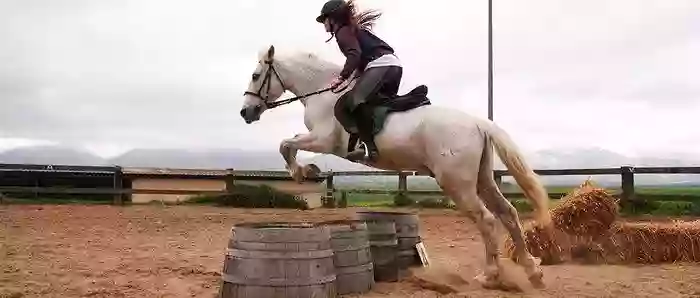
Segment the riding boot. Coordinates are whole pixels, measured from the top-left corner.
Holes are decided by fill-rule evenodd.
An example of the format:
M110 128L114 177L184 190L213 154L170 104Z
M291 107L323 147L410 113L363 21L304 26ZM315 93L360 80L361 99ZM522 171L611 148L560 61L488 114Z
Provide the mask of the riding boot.
M358 148L353 151L349 152L346 158L351 161L356 162L359 160L370 161L375 161L378 154L378 151L374 143L373 136L374 121L372 108L363 104L358 106L353 113L355 122L357 127L359 140L364 144L363 149Z
M374 141L374 118L373 111L371 107L364 104L358 107L358 113L357 122L360 140L365 144L365 149L366 157L370 162L376 161L379 153Z

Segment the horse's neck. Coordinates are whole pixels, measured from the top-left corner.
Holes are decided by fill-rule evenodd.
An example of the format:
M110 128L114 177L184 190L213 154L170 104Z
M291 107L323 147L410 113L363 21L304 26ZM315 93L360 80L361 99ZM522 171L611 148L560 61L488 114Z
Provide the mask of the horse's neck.
M297 59L286 59L284 63L286 75L292 83L288 89L297 96L301 96L308 94L327 88L332 80L340 71L340 66L318 59L307 54L292 57ZM336 94L330 92L326 92L300 100L304 106L305 110L305 123L311 131L314 127L326 127L330 124L340 135L340 139L347 140L347 132L340 126L334 116L334 106L337 101L343 92ZM342 145L345 141L341 141L341 145L333 145L334 152L326 152L340 156L345 153L342 149L337 148L344 148ZM336 139L334 142L340 141Z
M289 90L297 96L301 96L308 94L327 88L331 81L340 71L339 66L311 57L307 54L299 54L286 59L283 63L286 74L285 77L289 78L290 82ZM306 106L306 99L300 101Z

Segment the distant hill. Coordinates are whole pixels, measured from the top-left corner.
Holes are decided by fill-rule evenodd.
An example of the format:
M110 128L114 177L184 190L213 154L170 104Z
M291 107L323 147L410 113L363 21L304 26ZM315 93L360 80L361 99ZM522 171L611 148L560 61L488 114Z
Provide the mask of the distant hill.
M74 148L58 146L32 146L30 147L22 147L0 152L0 163L35 164L63 164L89 166L92 165L109 165L109 161L83 150Z
M17 148L0 153L0 163L68 164L75 165L120 165L126 167L214 168L232 168L242 170L284 170L284 160L277 151L255 151L236 149L136 149L110 159L104 159L81 149L57 146L34 146ZM533 168L540 169L613 167L624 165L649 166L699 166L700 162L696 159L688 157L678 158L665 158L649 157L635 158L622 155L608 150L593 148L571 150L545 150L527 154L527 160ZM349 171L375 170L331 155L313 155L306 158L298 157L301 163L316 163L322 170ZM672 184L680 186L700 185L700 175L636 175L635 182L639 185L667 185ZM363 186L377 188L396 188L398 178L389 176L363 177L337 177L336 182L339 187ZM551 185L571 185L578 184L585 180L587 176L560 176L556 177L542 177L544 183ZM429 177L409 177L409 185L413 188L437 188L435 181ZM592 177L596 182L603 185L618 186L621 180L618 175ZM496 159L496 169L506 168ZM505 177L504 182L515 182L509 177Z
M248 151L237 149L218 149L196 150L174 149L136 149L111 159L110 162L125 167L159 167L182 168L232 168L240 170L284 170L284 160L278 151Z

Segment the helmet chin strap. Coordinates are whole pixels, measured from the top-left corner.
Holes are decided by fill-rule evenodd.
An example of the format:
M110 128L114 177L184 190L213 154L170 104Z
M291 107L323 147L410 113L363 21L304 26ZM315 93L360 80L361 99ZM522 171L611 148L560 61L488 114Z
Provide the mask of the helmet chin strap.
M327 43L334 38L334 34L335 36L334 32L330 32L330 36L329 39L328 39L324 42Z
M327 43L334 38L335 34L335 28L332 27L336 27L335 26L332 21L330 25L331 27L330 35L329 39L328 39L324 42Z

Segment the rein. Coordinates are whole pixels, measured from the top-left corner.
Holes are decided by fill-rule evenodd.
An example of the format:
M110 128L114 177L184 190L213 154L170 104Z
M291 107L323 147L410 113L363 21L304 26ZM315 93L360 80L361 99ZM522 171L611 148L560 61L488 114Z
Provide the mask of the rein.
M272 73L273 73L282 86L284 90L287 90L284 83L276 69L274 68L272 60L266 60L265 63L269 65L268 69L265 74L261 85L257 92L247 91L244 92L244 95L249 95L254 96L260 98L267 109L271 109L297 101L305 98L311 96L323 93L331 90L334 88L329 87L299 96L271 102L268 101L268 98L271 85ZM264 98L261 94L261 91L266 87L266 95ZM346 89L349 85L349 84L340 90L341 91Z
M328 91L332 89L333 88L328 87L328 88L323 89L313 92L299 96L294 97L286 99L274 101L269 103L267 101L263 101L267 107L269 109L270 109L291 103L298 100L311 96L323 93Z

